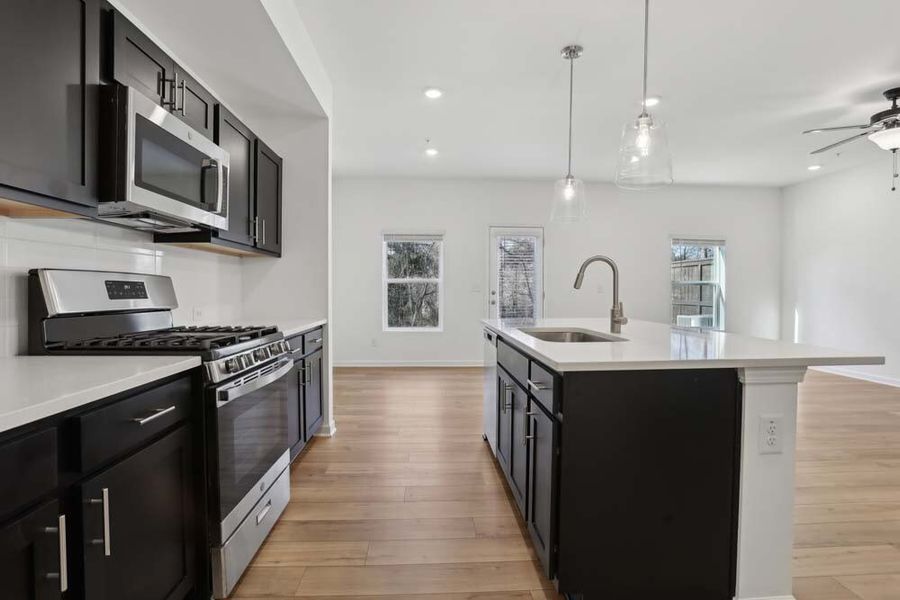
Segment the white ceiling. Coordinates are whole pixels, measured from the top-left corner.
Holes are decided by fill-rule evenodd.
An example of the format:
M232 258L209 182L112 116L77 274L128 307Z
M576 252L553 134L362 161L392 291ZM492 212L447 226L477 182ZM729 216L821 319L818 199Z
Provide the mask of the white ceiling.
M334 168L337 175L438 177L557 178L565 174L567 65L559 56L560 47L576 41L586 48L575 70L575 174L585 180L612 180L621 125L639 111L643 2L632 0L294 0L334 85ZM676 180L685 183L784 185L853 165L883 159L888 179L889 155L865 139L824 157L825 168L815 174L807 172L809 150L839 139L840 134L800 136L802 129L867 121L870 113L889 107L880 94L886 88L900 86L900 3L895 0L656 0L651 4L650 93L664 97L657 111L668 124ZM447 90L439 101L426 101L421 91L430 84ZM423 155L426 136L441 153L436 159Z

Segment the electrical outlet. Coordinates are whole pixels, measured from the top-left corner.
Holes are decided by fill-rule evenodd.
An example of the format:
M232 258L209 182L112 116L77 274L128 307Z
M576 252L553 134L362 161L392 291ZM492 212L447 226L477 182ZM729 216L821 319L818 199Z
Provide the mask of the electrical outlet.
M194 306L192 312L192 321L196 323L203 321L203 309L199 306Z
M759 454L779 454L783 452L783 415L779 414L760 415L758 436Z

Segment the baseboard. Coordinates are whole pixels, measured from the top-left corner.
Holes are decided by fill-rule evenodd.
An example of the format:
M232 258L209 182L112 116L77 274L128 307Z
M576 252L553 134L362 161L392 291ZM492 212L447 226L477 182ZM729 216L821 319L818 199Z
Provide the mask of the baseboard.
M810 369L867 381L874 383L896 387L900 387L900 379L859 371L849 367L837 366L821 366L817 367L810 367Z
M336 368L346 367L359 368L372 367L370 368L399 367L484 367L483 361L468 361L422 360L420 361L334 361L333 366Z
M335 435L336 431L336 425L334 421L331 421L330 423L321 427L318 432L314 433L316 437L331 437Z

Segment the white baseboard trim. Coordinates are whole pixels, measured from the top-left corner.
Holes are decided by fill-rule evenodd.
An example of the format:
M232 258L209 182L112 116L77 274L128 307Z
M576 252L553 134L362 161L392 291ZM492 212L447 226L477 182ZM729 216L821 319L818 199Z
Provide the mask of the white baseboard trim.
M859 371L849 367L833 366L823 366L819 367L811 367L811 369L871 382L896 387L900 387L900 379Z
M484 367L483 361L467 361L424 360L420 361L335 361L332 365L336 368L347 367L362 368L369 367L373 368L394 367Z
M331 421L330 423L321 427L319 431L315 433L315 437L331 437L335 435L336 431L336 425L334 421Z

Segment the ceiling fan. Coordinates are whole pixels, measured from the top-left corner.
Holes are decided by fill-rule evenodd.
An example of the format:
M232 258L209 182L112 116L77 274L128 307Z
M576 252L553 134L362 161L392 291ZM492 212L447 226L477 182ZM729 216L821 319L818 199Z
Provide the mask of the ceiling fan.
M896 182L898 178L898 168L897 151L900 147L900 108L897 103L900 98L900 87L887 90L883 94L886 99L891 102L891 108L871 115L869 124L811 129L802 133L807 134L846 130L863 130L862 132L810 152L814 155L823 153L866 136L882 149L891 151L893 155L892 191L896 191Z

